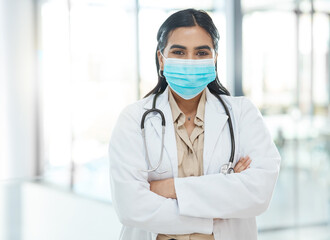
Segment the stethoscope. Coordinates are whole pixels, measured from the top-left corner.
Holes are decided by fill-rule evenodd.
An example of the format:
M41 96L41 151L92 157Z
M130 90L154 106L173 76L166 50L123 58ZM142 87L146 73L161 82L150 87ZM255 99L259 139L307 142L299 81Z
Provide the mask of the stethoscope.
M162 111L156 108L156 103L157 97L162 93L160 92L159 92L154 95L153 101L152 108L146 111L143 115L141 121L141 127L144 146L145 149L146 159L148 166L152 169L144 170L140 170L142 171L149 172L153 172L157 170L160 166L163 158L164 138L165 132L165 117ZM151 113L154 112L160 114L161 118L162 131L161 144L161 149L160 158L156 167L153 167L150 161L146 142L145 131L144 125L146 116L150 113ZM234 155L235 149L235 143L232 123L229 111L226 105L218 94L213 94L221 103L223 106L228 117L228 121L231 138L231 153L230 158L228 163L221 166L220 172L226 175L227 174L233 173L235 172L233 166ZM168 171L165 171L161 172L157 172L161 174L166 172Z

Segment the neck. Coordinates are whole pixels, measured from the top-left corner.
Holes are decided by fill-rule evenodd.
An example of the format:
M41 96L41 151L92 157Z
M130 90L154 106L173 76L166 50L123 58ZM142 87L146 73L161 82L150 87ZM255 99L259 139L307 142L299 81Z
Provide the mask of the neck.
M197 109L202 93L204 92L202 92L195 97L191 99L187 100L182 98L171 89L169 89L172 93L175 100L178 106L185 115L189 115L194 113L198 110Z

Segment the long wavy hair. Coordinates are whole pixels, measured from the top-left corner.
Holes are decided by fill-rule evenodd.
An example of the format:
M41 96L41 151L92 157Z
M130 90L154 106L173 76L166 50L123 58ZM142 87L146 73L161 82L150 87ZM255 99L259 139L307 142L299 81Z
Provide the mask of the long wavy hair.
M218 31L211 18L206 12L202 10L190 9L186 9L177 12L168 17L165 21L160 27L157 34L157 39L158 43L157 45L155 57L157 70L158 80L157 85L144 97L146 97L152 94L161 93L165 90L168 84L165 77L163 75L163 71L159 71L160 66L157 55L158 50L163 53L165 46L166 48L169 33L177 28L182 27L186 27L199 26L206 30L212 38L213 44L214 49L217 54L218 50L218 42L220 37ZM220 83L218 76L216 73L216 77L214 81L210 82L207 86L211 93L216 94L230 95L229 91ZM217 69L217 63L216 65L216 71Z

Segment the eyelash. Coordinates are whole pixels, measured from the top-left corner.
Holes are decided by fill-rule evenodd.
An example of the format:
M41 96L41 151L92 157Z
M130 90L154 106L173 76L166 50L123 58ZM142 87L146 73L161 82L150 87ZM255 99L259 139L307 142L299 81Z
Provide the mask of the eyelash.
M204 53L200 56L205 56L209 55L209 53L204 51L201 51L197 53Z
M183 52L181 51L174 51L171 53L178 55L183 55Z

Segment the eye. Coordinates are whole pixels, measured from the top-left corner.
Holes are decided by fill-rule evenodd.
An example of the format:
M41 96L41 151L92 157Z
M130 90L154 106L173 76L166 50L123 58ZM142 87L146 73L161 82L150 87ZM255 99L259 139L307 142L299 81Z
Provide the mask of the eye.
M183 55L184 54L183 51L177 50L176 50L172 52L173 54L178 55Z
M200 51L196 54L199 56L205 56L209 55L209 53L205 51Z

